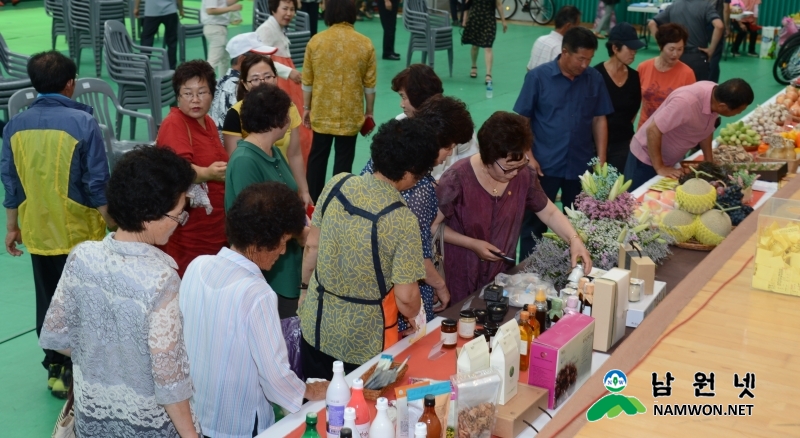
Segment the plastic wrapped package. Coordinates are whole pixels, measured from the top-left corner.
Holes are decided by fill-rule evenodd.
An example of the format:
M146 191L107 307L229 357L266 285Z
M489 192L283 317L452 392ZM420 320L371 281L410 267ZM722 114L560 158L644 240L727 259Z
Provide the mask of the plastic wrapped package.
M490 438L496 420L498 392L501 386L501 377L492 370L484 370L479 372L458 374L451 376L451 383L456 392L456 437L461 438Z
M281 326L287 349L288 360L290 365L291 370L295 373L300 380L305 380L302 370L302 366L300 350L300 341L302 336L301 329L300 318L297 316L281 320Z

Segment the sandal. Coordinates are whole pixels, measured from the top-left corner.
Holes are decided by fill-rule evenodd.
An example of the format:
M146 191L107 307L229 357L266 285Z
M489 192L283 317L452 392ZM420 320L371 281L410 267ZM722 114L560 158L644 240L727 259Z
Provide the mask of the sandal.
M485 85L488 85L489 81L492 81L492 75L488 74L487 74L485 78Z
M471 69L470 74L470 78L477 78L477 66L472 66Z
M594 36L595 35L597 39L606 39L606 36L605 36L598 32L594 32Z

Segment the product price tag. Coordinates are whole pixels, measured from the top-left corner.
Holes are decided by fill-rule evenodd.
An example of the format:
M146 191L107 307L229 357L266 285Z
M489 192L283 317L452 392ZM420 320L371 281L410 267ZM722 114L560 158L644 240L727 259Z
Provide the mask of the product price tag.
M432 361L437 359L445 355L447 353L443 350L444 340L441 340L441 341L435 344L430 351L429 356L428 354L428 359Z

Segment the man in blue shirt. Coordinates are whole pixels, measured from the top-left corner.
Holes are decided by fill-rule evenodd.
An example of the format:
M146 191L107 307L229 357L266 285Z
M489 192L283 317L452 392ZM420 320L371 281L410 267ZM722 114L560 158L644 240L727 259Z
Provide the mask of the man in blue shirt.
M515 112L529 118L534 137L529 165L538 173L542 188L553 203L560 189L562 205L571 206L581 187L578 177L587 170L589 161L595 156L605 163L608 137L606 115L614 111L608 92L601 74L589 66L597 47L597 39L591 31L582 27L573 27L564 35L561 54L553 61L540 65L527 73L519 96L514 107ZM520 259L525 258L534 248L533 233L539 238L548 227L532 214L526 214L521 233Z

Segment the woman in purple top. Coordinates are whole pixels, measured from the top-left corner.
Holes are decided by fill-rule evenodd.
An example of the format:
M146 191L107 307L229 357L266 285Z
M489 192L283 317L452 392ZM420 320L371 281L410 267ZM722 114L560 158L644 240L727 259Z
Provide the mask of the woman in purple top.
M478 132L479 154L460 160L443 174L436 190L440 209L447 227L445 233L445 279L451 295L451 302L457 302L494 279L497 274L512 267L513 263L504 261L505 254L514 254L525 210L531 210L550 228L564 240L569 241L572 265L576 265L578 256L583 260L586 274L591 270L591 257L569 221L546 196L535 173L528 166L527 153L532 143L532 134L527 119L517 114L497 111L487 120Z

